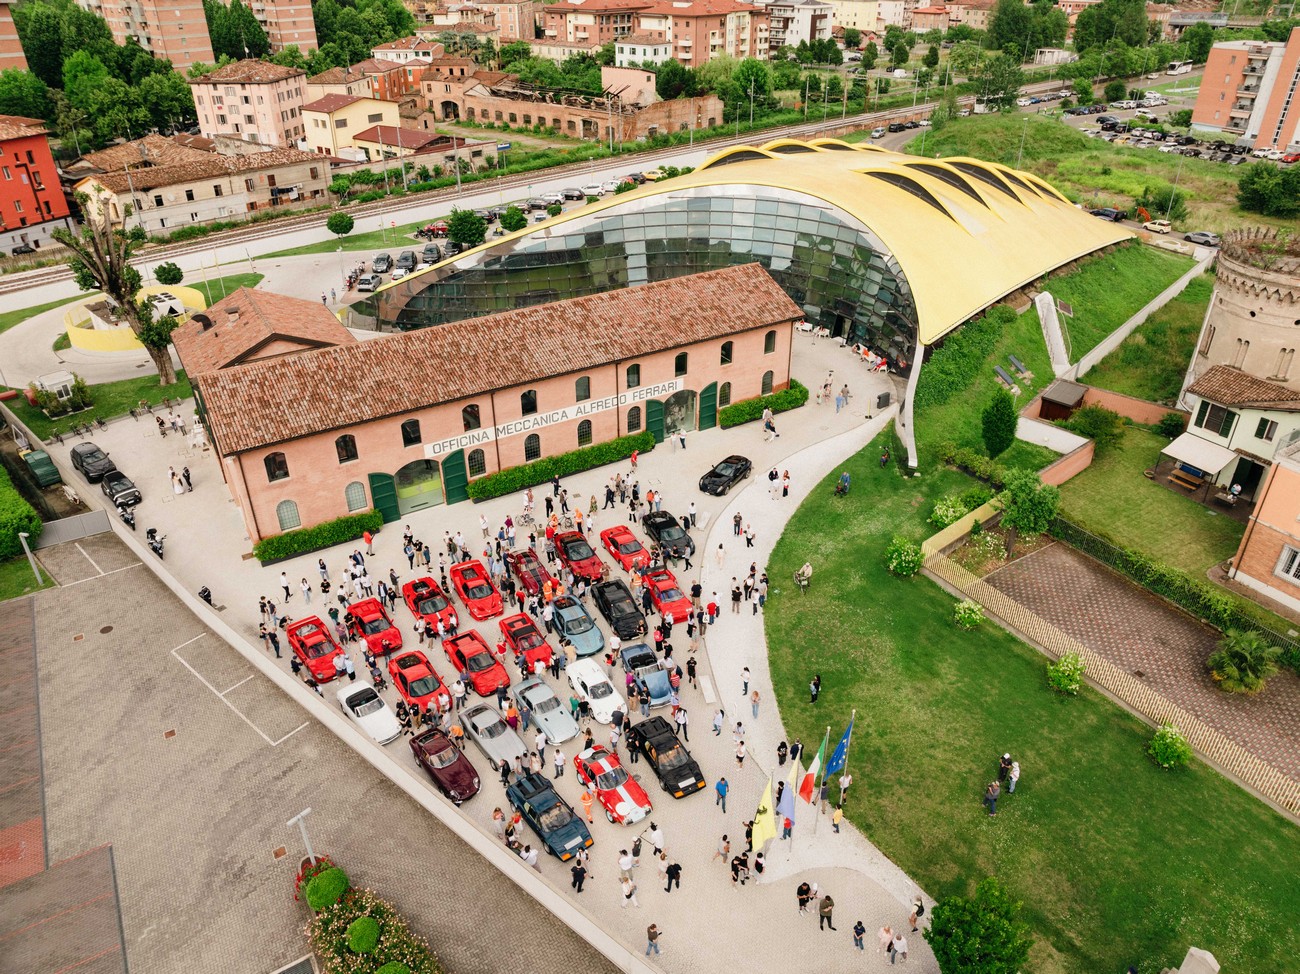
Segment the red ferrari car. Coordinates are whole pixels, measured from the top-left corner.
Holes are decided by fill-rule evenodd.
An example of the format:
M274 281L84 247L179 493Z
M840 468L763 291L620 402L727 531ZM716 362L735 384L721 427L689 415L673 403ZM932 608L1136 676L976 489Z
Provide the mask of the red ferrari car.
M509 685L510 681L504 666L496 657L479 633L471 630L443 641L442 645L449 660L459 673L465 673L473 690L481 696L486 697L493 695L498 687Z
M660 615L670 617L674 623L685 622L691 613L692 605L690 600L682 591L672 573L665 568L646 573L643 577L643 581L649 588L651 599Z
M336 671L332 660L343 652L334 639L326 625L317 616L310 616L289 624L285 633L292 651L308 670L314 680L321 684L335 678Z
M503 610L500 596L491 581L483 564L475 558L453 565L449 570L450 580L457 594L465 604L473 619L481 621L500 614Z
M388 669L394 686L401 697L410 706L418 705L425 710L431 705L441 712L445 712L451 705L450 692L423 652L415 650L395 654L389 663Z
M619 565L626 571L630 572L635 567L646 568L651 562L650 554L626 526L619 525L600 532L600 538L604 547Z
M508 566L525 590L531 595L538 595L547 581L554 583L554 579L539 558L533 548L508 552L505 557Z
M351 604L346 613L346 624L350 635L365 641L371 652L377 656L394 652L402 647L401 634L389 617L381 602L375 598L367 598Z
M605 575L606 567L581 533L573 531L558 533L553 538L557 555L562 564L566 565L576 576L592 581L599 581Z
M578 777L587 786L592 788L596 798L603 807L608 820L613 823L633 824L646 818L652 809L652 804L643 788L627 774L616 754L611 753L602 744L583 751L573 759Z
M458 615L446 595L431 577L423 577L403 585L401 591L406 604L413 615L424 620L426 624L436 629L439 619L450 633L454 633L458 627Z
M524 659L526 672L531 674L536 661L540 660L545 667L551 664L552 649L530 617L523 612L500 620L499 625L506 642L517 658L522 655Z

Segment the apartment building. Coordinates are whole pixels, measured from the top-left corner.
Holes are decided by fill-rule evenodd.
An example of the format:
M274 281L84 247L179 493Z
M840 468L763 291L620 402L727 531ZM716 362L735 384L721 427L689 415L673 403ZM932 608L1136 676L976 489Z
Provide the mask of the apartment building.
M834 26L855 29L863 32L878 30L879 9L877 0L830 0Z
M615 42L615 64L619 67L639 66L648 63L658 65L673 58L673 43L649 33L626 35Z
M26 70L28 66L15 25L9 0L0 0L0 71L12 69Z
M302 70L256 60L242 60L190 81L202 135L209 139L228 138L268 146L294 146L304 137L305 131L302 118L306 75Z
M306 145L309 150L319 154L359 159L364 158L364 152L356 147L354 136L376 125L396 127L400 125L399 107L396 102L354 96L328 95L304 106L303 117L306 130Z
M38 248L51 240L51 232L56 226L70 227L68 206L52 156L44 123L40 120L0 114L0 247L7 253L18 247Z
M185 73L195 62L212 63L214 59L202 0L86 0L77 0L81 7L102 17L106 22L116 43L124 44L131 38L155 57L169 59L177 72Z
M775 0L760 4L770 18L769 33L770 52L774 53L783 46L796 47L801 43L831 39L834 7L824 0Z
M308 104L328 95L338 95L364 97L374 97L373 84L369 76L353 68L340 68L336 67L306 79L305 90L305 97Z
M987 30L993 10L996 5L996 0L959 0L946 4L950 15L951 23L962 23L974 30Z
M664 41L671 45L671 57L688 66L698 66L719 55L766 58L769 50L769 17L764 7L735 0L652 0L563 0L544 9L546 39L578 44L619 42L635 35L637 41L628 48L661 47ZM623 64L636 62L636 58L626 55ZM824 35L829 37L830 25L828 18ZM653 54L640 60L656 59Z
M248 6L266 32L273 52L278 52L290 46L297 46L305 56L319 48L310 0L248 0Z
M1200 130L1224 133L1257 148L1274 148L1287 152L1300 151L1300 26L1293 29L1287 42L1234 41L1215 44L1210 51L1193 112L1193 127Z
M442 44L420 36L418 29L416 35L404 38L374 47L371 52L374 59L405 64L414 60L425 61L442 56L445 52Z
M535 38L538 13L543 4L537 0L501 0L501 2L483 2L478 5L493 15L494 22L500 33L500 43L508 43L519 41L532 42Z
M912 29L918 33L923 33L933 30L946 31L950 25L951 15L949 9L944 6L928 6L915 8L912 13Z

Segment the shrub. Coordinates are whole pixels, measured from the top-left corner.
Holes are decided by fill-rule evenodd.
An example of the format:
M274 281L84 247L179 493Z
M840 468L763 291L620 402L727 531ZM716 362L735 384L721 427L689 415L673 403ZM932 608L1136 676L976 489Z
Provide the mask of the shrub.
M354 229L355 221L353 217L349 214L341 212L337 212L332 214L327 218L326 227L329 232L339 237L349 234Z
M375 974L411 974L410 967L399 961L392 961L384 965L375 972Z
M290 530L261 540L254 547L254 555L263 563L274 561L356 540L366 531L377 532L383 525L383 516L379 511L373 510L356 514L348 515L308 528Z
M720 410L718 416L719 425L724 429L761 419L765 409L770 408L774 414L803 406L809 398L809 390L796 380L791 379L789 388L773 394L736 402Z
M928 520L932 524L942 528L950 525L961 519L969 510L961 500L953 495L946 495L937 501Z
M987 482L996 489L1000 489L1005 483L1007 472L1006 468L975 450L968 448L957 448L953 452L952 464L978 478Z
M635 450L645 454L655 447L654 437L648 430L551 457L545 457L531 463L508 468L471 481L467 488L469 496L476 500L484 500L523 490L524 488L549 481L555 476L565 476L626 459Z
M988 310L982 318L968 322L945 338L942 345L934 351L921 374L913 403L914 410L940 405L967 389L976 379L987 361L1004 329L1016 319L1016 313L1008 307L999 305Z
M1122 437L1125 419L1118 413L1096 404L1088 404L1076 410L1069 420L1061 421L1060 425L1081 436L1093 440L1098 454L1117 444Z
M350 886L346 872L336 867L330 867L319 873L306 883L306 899L309 907L316 913L338 902Z
M1163 769L1173 769L1186 765L1194 755L1192 749L1183 735L1174 725L1166 723L1156 731L1147 748L1148 755Z
M967 599L957 603L954 607L953 620L956 625L965 630L971 630L977 627L984 619L984 611L980 604L972 600Z
M924 939L930 944L940 970L948 974L1013 974L1026 966L1032 942L1028 928L1019 919L1021 906L995 878L989 877L979 882L973 900L951 895L934 905L930 926L923 933Z
M1186 417L1176 412L1167 412L1158 422L1155 427L1156 432L1172 440L1183 433L1186 428Z
M901 536L894 536L886 552L886 562L888 570L892 573L904 577L909 577L915 575L923 565L923 554L919 545Z
M326 856L317 856L314 861L304 861L295 880L295 900L300 900L304 893L303 887L313 878L326 870L334 867L332 860Z
M990 458L995 459L1009 448L1015 440L1018 419L1012 394L1005 388L1000 386L995 391L992 399L982 413L982 438Z
M7 472L0 468L0 558L6 558L23 553L19 532L30 534L30 543L34 543L42 533L43 523L35 509L25 500L14 486Z
M1058 487L1043 484L1038 474L1032 470L1016 469L1007 476L1005 490L998 496L998 504L1003 511L1002 526L1011 530L1008 537L1008 554L1013 549L1016 538L1020 533L1030 538L1042 534L1050 528L1059 508L1060 494Z
M983 534L983 523L978 519L974 519L971 524L969 533L972 540L978 539Z
M156 266L154 270L154 275L160 284L171 286L178 284L183 280L184 274L182 269L174 262L169 261Z
M1277 660L1281 653L1280 649L1272 645L1258 632L1229 629L1219 643L1217 650L1207 658L1207 666L1219 687L1227 692L1252 694L1263 690L1267 680L1277 672Z
M1084 666L1079 655L1075 653L1065 653L1055 662L1049 664L1047 668L1047 681L1050 688L1059 693L1066 695L1077 695L1083 683Z
M993 497L993 492L988 488L982 485L974 485L960 495L961 502L968 511L974 510L988 502Z
M379 923L372 916L360 916L348 926L346 934L349 948L355 953L362 954L372 953L378 944L380 933Z

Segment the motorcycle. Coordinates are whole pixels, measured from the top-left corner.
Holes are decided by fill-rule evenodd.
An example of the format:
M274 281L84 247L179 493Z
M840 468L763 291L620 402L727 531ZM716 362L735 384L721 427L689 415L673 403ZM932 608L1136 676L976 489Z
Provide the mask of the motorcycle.
M153 528L149 528L146 533L147 543L151 550L162 560L164 557L164 543L166 536L158 534L157 529Z
M210 605L214 605L211 591L206 585L200 588L197 594L203 601Z
M123 522L134 531L136 530L136 521L134 513L129 506L121 503L118 507L120 517Z

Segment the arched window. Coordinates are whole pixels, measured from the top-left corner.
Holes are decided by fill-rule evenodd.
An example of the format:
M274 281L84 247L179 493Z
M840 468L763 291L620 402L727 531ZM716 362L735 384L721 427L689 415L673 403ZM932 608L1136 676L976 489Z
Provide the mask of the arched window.
M686 375L688 370L688 353L682 352L675 357L674 372L675 376L680 377Z
M275 452L265 456L264 463L268 480L272 482L288 478L289 474L286 458L284 452Z
M772 393L773 389L774 373L770 370L763 374L762 378L761 391L761 395L767 395Z
M350 434L345 434L336 438L335 443L338 460L340 464L358 460L358 455L355 438Z
M540 438L538 434L529 434L525 440L525 461L530 462L540 458L541 454Z
M766 354L775 352L776 346L776 331L772 330L765 333L764 346L764 353Z
M368 507L365 488L361 482L350 482L345 489L345 498L349 512L353 512L362 510Z
M577 434L578 436L578 445L581 447L591 445L593 436L592 425L591 420L584 420L579 423Z
M728 341L721 344L720 357L720 365L727 365L732 364L733 360L733 351L734 347L733 342Z
M591 399L590 384L590 378L586 376L578 378L575 382L575 400L580 402Z
M301 526L301 520L296 502L289 500L284 500L277 505L276 512L279 525L281 531L297 528Z
M401 427L403 443L403 446L409 446L421 443L421 435L420 424L418 420L412 419L402 423Z
M640 376L640 368L639 364L628 365L626 372L626 385L629 389L638 387L641 381Z
M731 400L731 382L726 382L721 384L718 394L717 405L720 409L730 404Z
M629 411L627 417L627 433L633 433L640 431L642 426L642 412L640 406L634 406Z
M479 406L476 404L466 406L462 410L462 416L463 428L466 432L480 428L481 424Z
M522 416L534 415L538 409L537 395L536 390L527 390L520 394L521 410Z
M474 477L480 476L486 473L486 467L485 452L480 449L474 449L468 454L467 463L469 476Z

